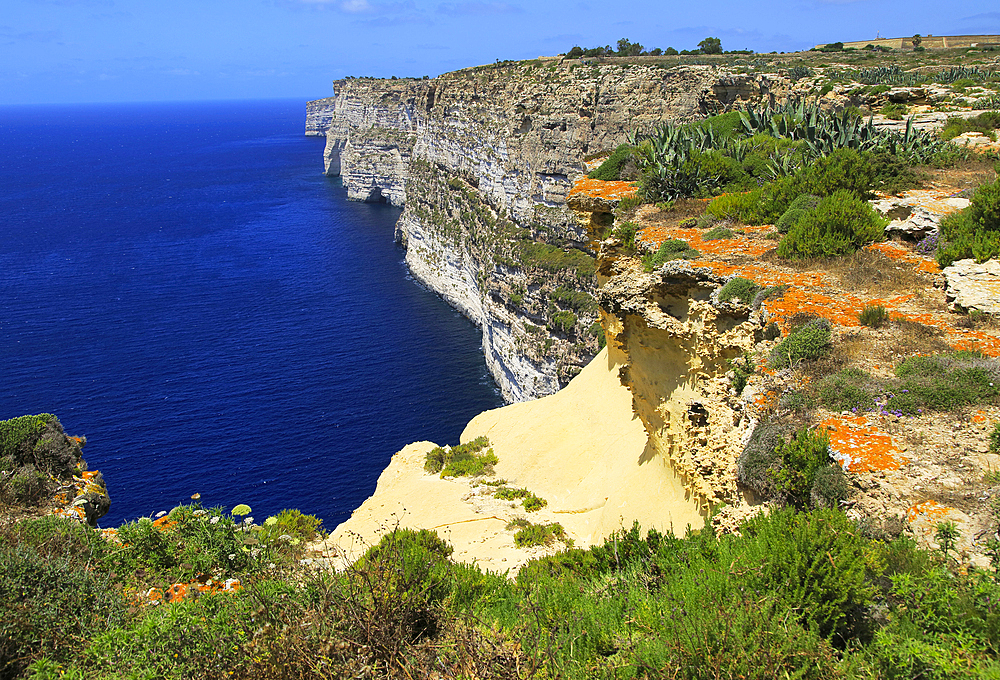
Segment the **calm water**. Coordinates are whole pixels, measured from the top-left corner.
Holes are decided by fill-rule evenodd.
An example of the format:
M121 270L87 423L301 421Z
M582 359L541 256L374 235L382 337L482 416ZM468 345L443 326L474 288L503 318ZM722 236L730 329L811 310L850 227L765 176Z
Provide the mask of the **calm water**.
M38 412L57 413L68 433L87 436L87 462L104 473L113 502L102 526L165 510L199 492L206 505L249 503L258 521L286 506L317 514L332 529L368 496L393 452L417 439L453 444L472 415L502 403L480 355L478 330L409 278L393 236L396 208L348 202L337 180L321 175L323 139L303 137L304 101L118 105L0 109L0 419Z

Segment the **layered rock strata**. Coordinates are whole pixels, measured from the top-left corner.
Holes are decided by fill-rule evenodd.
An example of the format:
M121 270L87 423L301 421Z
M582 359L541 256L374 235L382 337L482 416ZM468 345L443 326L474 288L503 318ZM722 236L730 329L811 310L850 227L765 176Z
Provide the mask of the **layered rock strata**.
M483 349L490 369L508 402L524 400L556 392L581 370L600 348L603 336L594 299L594 229L606 227L566 205L574 180L582 175L584 156L614 148L636 130L650 129L665 121L692 120L740 99L769 96L771 82L759 76L730 76L708 66L665 67L650 65L523 62L462 70L428 80L347 79L334 82L335 97L309 103L307 131L326 134L325 172L341 177L351 199L403 206L396 232L413 275L483 328Z

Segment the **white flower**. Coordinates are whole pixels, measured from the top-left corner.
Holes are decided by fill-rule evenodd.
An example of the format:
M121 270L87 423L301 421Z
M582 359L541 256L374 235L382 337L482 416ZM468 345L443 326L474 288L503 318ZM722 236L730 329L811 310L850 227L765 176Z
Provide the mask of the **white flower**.
M211 524L217 524L220 519L220 517L216 516L214 516L209 520Z
M235 560L236 556L235 554L229 554L228 557L229 560Z
M202 516L208 513L203 509L198 509L193 512L194 517L195 516Z

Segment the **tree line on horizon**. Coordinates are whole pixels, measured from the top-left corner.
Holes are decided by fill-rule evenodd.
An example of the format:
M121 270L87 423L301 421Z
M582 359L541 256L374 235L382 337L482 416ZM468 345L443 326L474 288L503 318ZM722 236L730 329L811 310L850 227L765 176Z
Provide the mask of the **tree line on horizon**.
M648 50L640 43L634 43L625 37L617 41L617 50L608 45L603 47L585 48L575 45L564 55L568 58L602 57L615 56L623 57L632 56L656 56L722 54L727 52L722 51L721 39L714 37L708 37L698 43L698 50L679 50L669 47L664 50L658 47ZM752 54L752 49L731 51L727 53L739 53Z

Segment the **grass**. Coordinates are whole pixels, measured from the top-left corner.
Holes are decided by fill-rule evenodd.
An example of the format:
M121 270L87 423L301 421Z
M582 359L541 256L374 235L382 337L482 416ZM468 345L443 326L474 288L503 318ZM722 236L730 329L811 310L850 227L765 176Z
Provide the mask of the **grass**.
M885 307L881 305L866 305L858 315L859 321L862 325L873 328L880 328L888 322L889 318L889 314Z
M436 447L427 453L424 468L429 473L440 473L440 477L453 476L476 476L492 473L493 466L499 461L491 448L485 452L481 451L490 445L487 437L481 436L466 444L448 448Z

